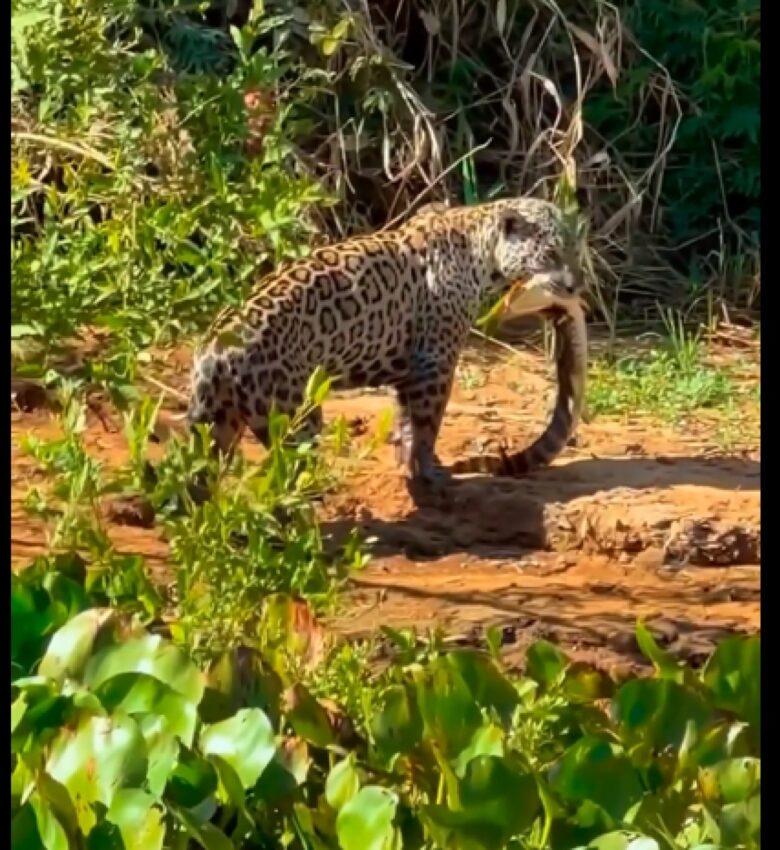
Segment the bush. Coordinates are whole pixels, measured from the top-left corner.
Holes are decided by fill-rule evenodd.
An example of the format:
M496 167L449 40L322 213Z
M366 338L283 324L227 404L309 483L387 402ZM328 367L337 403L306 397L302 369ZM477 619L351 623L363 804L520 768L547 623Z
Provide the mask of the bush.
M175 599L169 601L165 615L176 638L195 651L211 652L255 639L258 604L272 593L283 592L306 598L316 611L333 610L340 588L352 572L363 568L368 560L355 531L336 545L321 531L314 505L337 481L332 461L345 450L347 436L339 419L324 429L316 449L313 443L288 444L288 438L313 406L322 403L331 383L317 371L308 384L306 402L297 419L275 414L269 422L271 440L267 454L260 463L221 462L211 453L208 431L203 427L183 439L172 436L160 461L153 467L146 456L148 435L153 431L158 408L147 398L126 417L125 431L130 449L130 466L110 476L86 450L82 437L86 409L77 399L65 396L61 424L64 436L49 441L28 436L22 445L44 471L56 477L50 490L31 489L24 503L28 511L53 524L49 547L81 564L84 582L106 604L159 621L164 604L148 577L143 557L118 551L106 530L105 514L117 501L157 521L168 544ZM50 561L42 559L34 573L45 575Z
M567 2L558 10L537 0L441 5L434 14L416 3L404 3L398 15L381 3L350 11L330 1L291 8L280 0L259 5L215 3L202 12L183 2L145 7L134 0L101 0L92 4L14 1L12 37L12 308L17 355L45 345L47 351L21 367L43 377L47 362L64 369L57 347L81 338L81 369L88 379L130 392L139 349L194 331L224 303L235 303L273 262L305 252L318 230L340 235L395 220L420 198L451 197L470 202L507 192L533 191L588 200L600 306L608 311L620 286L645 300L670 303L699 298L710 274L705 252L724 241L728 253L752 251L750 262L721 258L713 272L721 285L716 294L744 304L754 300L758 219L758 69L760 22L756 0L703 5L625 0L616 7ZM650 261L641 252L671 243L689 246Z
M719 224L729 231L733 225L741 225L756 242L760 225L760 141L760 9L757 0L684 4L662 0L634 2L627 6L626 23L643 51L630 73L625 75L618 86L612 115L598 116L599 107L605 107L605 98L592 98L585 112L608 139L624 130L632 111L641 121L621 144L629 160L632 150L643 151L656 135L652 130L653 115L642 112L641 100L657 61L667 68L682 97L682 110L674 144L664 167L660 198L671 230L679 241L702 237Z
M292 94L269 107L259 139L244 101L253 90L273 87L289 67L289 56L262 50L242 57L226 75L178 72L152 36L161 27L167 32L183 18L177 8L144 12L134 0L100 0L86 5L74 1L30 3L18 0L13 7L12 306L14 338L44 344L50 361L61 345L76 337L93 346L108 338L111 346L92 362L83 358L87 378L126 386L131 383L139 350L200 326L222 303L239 302L264 266L306 250L314 224L307 214L314 204L327 204L328 196L295 165L290 138L296 131L296 111L309 94L304 74Z
M336 705L317 700L276 652L231 649L199 670L184 651L106 608L91 608L81 585L66 576L44 585L30 573L12 581L12 843L17 848L87 846L158 848L165 846L237 847L444 848L687 848L760 846L760 662L758 637L723 641L699 675L664 654L640 624L636 638L656 666L656 676L617 683L595 669L573 663L544 640L528 648L526 677L508 677L488 655L476 651L428 652L409 663L395 662L373 682L362 672L365 713L348 719ZM277 597L267 603L263 623L286 623L281 638L298 656L312 640L311 621L289 610L292 601Z

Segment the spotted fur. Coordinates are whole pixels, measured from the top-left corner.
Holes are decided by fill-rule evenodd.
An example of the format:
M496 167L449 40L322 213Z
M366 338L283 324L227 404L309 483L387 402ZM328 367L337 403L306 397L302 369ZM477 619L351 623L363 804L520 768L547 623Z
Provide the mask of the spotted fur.
M435 455L435 445L452 385L456 364L468 333L486 296L500 294L518 279L544 273L565 288L573 287L574 271L559 211L551 204L537 199L520 198L492 202L478 206L447 208L440 204L428 204L402 226L315 250L310 257L290 263L264 279L242 307L225 310L216 318L194 360L188 417L191 423L210 423L217 450L230 452L246 427L262 442L268 445L268 416L273 403L280 412L293 413L303 400L306 383L317 365L336 377L336 387L393 386L399 407L397 453L413 481L440 482L444 477ZM303 430L312 435L322 426L319 410L310 417Z

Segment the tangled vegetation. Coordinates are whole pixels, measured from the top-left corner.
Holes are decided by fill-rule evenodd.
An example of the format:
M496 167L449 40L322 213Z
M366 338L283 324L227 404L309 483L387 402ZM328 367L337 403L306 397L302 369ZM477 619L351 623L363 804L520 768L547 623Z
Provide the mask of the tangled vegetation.
M12 377L51 390L59 409L59 437L26 437L23 448L44 474L23 505L48 527L47 551L12 578L12 843L15 848L222 848L542 850L740 850L760 847L759 638L729 638L697 672L668 657L641 623L635 636L656 674L620 682L541 641L530 646L524 676L502 669L495 633L484 650L447 650L439 638L391 632L365 645L333 644L314 615L334 609L344 582L369 559L355 533L334 543L319 526L312 504L335 483L336 463L354 460L344 423L334 422L319 445L287 446L288 418L272 421L272 446L261 464L221 466L206 451L205 433L170 438L152 466L149 449L160 407L146 394L154 382L155 351L193 336L219 307L240 302L262 271L327 239L399 220L419 202L445 198L470 203L511 192L537 192L587 213L593 304L613 329L625 319L655 315L658 301L687 315L755 315L759 296L759 0L678 3L673 0L460 0L355 2L264 0L12 0ZM716 403L727 391L723 376L702 368L681 327L670 353L624 364L594 385L593 407L672 397L675 411ZM168 546L172 581L162 587L141 555L116 549L106 516L143 498ZM130 461L111 473L84 447L85 416L97 389L122 413ZM306 404L321 405L330 384L315 374ZM185 484L201 476L210 483L211 498L202 504Z
M757 0L682 5L668 0L618 4L521 0L506 2L374 3L352 8L335 3L141 3L136 0L101 0L95 3L14 0L12 42L12 305L18 369L42 376L75 339L86 336L97 354L75 364L88 379L130 394L139 350L192 331L220 304L237 302L264 266L306 251L313 238L352 232L400 217L419 199L452 198L470 203L505 192L536 191L584 202L591 225L594 297L606 318L659 301L684 309L703 299L745 309L757 302L759 13Z
M396 658L383 671L350 682L342 658L340 692L358 686L363 700L349 716L334 702L318 700L306 682L333 661L318 645L319 631L302 606L281 595L267 598L258 627L258 648L224 650L200 670L183 648L123 617L87 585L80 563L62 558L30 568L12 582L12 843L19 848L117 847L150 849L168 847L355 848L622 848L620 849L760 847L759 638L734 638L722 642L699 675L666 656L640 624L636 638L656 667L655 677L618 683L592 668L572 663L553 645L540 640L529 648L526 677L510 679L488 654L471 650L443 651L433 643L420 649L408 635L391 635Z

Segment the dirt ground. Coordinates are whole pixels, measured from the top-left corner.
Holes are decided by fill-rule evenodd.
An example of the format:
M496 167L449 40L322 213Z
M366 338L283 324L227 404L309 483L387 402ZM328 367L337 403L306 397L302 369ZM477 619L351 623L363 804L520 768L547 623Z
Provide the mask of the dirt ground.
M341 489L322 506L325 530L337 533L356 525L375 540L371 565L356 578L341 613L330 625L346 637L362 637L383 626L443 629L454 641L475 642L488 626L500 626L509 663L521 660L524 645L538 637L552 638L576 657L617 671L640 663L632 633L638 616L645 619L664 645L697 664L722 635L760 630L760 456L758 444L725 453L711 439L715 422L700 421L674 430L640 415L624 419L602 417L581 425L577 440L552 467L520 480L465 477L454 483L448 504L439 508L414 508L389 444L352 468ZM461 368L437 449L444 463L494 447L500 439L520 448L543 430L553 387L548 369L539 351L504 352L496 346L477 346L469 351ZM40 481L33 464L18 448L24 433L53 436L57 427L48 412L38 409L28 412L12 410L12 564L18 568L44 548L44 530L26 515L20 502L30 485ZM333 398L326 406L326 417L344 414L356 435L372 433L392 398L382 392ZM156 530L113 525L111 534L120 548L145 554L152 570L166 571L166 544ZM127 454L118 416L111 422L92 416L87 437L89 449L110 464L123 463ZM186 388L187 353L178 352L157 376L179 390ZM261 450L247 437L243 451L259 457ZM174 414L181 404L171 397L165 416Z

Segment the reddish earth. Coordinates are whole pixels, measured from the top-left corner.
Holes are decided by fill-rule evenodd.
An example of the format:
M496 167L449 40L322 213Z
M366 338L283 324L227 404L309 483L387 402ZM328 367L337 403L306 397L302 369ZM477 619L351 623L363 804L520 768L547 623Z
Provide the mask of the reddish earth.
M528 641L541 635L555 640L579 658L617 669L638 663L632 633L637 618L642 616L670 650L698 662L721 635L760 629L760 456L757 442L724 451L713 445L716 416L674 430L639 415L623 419L603 417L581 426L577 442L550 468L518 481L476 477L456 481L448 504L438 508L414 508L388 444L363 461L350 463L343 487L322 507L326 531L339 532L356 524L376 539L371 566L357 578L334 628L345 636L363 636L383 626L428 628L441 627L451 639L473 642L492 624L501 627L509 661L517 660ZM530 441L544 426L551 386L544 360L537 351L506 352L478 347L467 354L450 404L438 449L445 463L506 440L517 447ZM30 485L41 482L33 464L17 447L22 434L55 435L56 423L44 410L12 413L12 563L18 568L45 547L43 528L26 515L20 502ZM342 414L353 424L353 431L370 435L391 403L390 395L376 393L332 399L326 406L326 416ZM145 554L153 572L166 572L167 546L157 530L114 525L111 534L120 548ZM112 424L92 416L87 436L89 449L111 465L126 461L126 448L117 416ZM158 376L179 391L186 386L186 354L173 355ZM736 354L751 372L758 369L758 353L753 350ZM247 438L243 450L252 457L261 451ZM176 412L178 403L171 399L166 415Z

